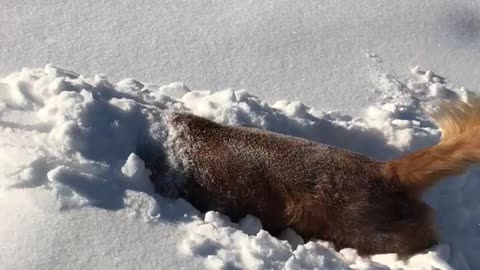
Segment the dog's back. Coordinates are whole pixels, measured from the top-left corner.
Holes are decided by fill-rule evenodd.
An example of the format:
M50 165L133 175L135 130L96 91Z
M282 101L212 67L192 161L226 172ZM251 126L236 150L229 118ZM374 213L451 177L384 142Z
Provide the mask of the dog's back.
M421 251L438 242L431 209L421 200L421 193L444 177L463 172L470 164L480 162L480 142L477 137L480 130L480 102L476 101L473 105L460 102L444 105L436 119L444 133L438 144L415 152L398 159L385 162L375 161L356 153L296 138L255 129L224 126L194 115L183 113L174 113L168 117L170 129L169 142L173 155L167 159L163 154L145 156L145 161L153 173L151 178L159 193L184 197L200 210L217 210L235 220L247 214L255 215L261 220L265 229L275 235L288 227L292 227L305 238L316 238L332 241L338 249L347 247L356 248L360 254L393 253L408 255ZM183 180L177 181L179 174Z
M394 252L402 254L410 254L433 245L437 241L428 206L413 196L397 181L392 180L392 175L384 170L386 163L372 160L359 154L301 139L253 129L224 126L190 114L176 113L171 116L171 124L175 130L175 137L178 157L187 180L181 195L202 211L215 210L227 215L235 220L248 214L256 215L268 231L275 235L287 227L292 227L305 238L316 238L333 241L337 248L353 247L363 254Z

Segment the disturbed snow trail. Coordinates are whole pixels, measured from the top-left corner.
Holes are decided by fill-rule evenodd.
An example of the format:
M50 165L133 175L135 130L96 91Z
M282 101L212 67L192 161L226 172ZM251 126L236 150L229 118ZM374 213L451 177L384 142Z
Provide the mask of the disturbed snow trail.
M44 69L25 69L0 80L0 203L8 221L0 227L1 251L0 264L12 268L34 269L42 266L54 269L69 265L73 268L99 266L103 269L158 268L174 268L195 269L204 264L215 269L243 268L254 269L381 269L390 268L451 269L447 262L458 270L480 264L474 253L478 248L480 212L476 206L480 201L476 195L480 185L475 179L479 171L473 170L456 180L443 183L428 194L427 199L436 209L444 244L429 252L417 255L406 261L399 260L394 254L362 258L349 248L336 253L329 243L320 241L305 243L293 230L285 230L280 240L269 235L255 217L247 216L237 225L215 212L200 213L182 199L172 200L155 194L143 161L135 154L142 150L159 151L167 144L162 116L165 111L185 110L224 124L250 126L301 137L363 153L378 159L388 159L406 151L435 143L440 133L421 110L433 109L440 100L468 99L470 93L461 88L451 88L441 77L415 69L411 79L401 80L393 76L372 71L372 79L380 98L377 104L366 109L359 118L307 107L301 103L282 100L270 105L244 90L226 90L214 93L209 91L192 91L181 83L159 86L126 79L114 85L101 75L90 78L48 64Z

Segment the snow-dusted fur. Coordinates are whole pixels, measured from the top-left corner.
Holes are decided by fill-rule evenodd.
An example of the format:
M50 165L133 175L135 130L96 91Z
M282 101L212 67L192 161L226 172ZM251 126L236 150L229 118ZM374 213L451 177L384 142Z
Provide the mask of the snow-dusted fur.
M337 249L349 247L357 249L360 254L391 253L410 255L426 249L437 243L437 235L432 216L433 212L420 198L420 193L443 177L462 172L470 163L479 161L480 149L475 137L478 132L479 110L478 106L459 102L444 105L435 117L443 131L443 136L439 144L406 156L400 159L386 162L376 161L356 153L302 139L254 129L220 125L206 119L186 113L173 113L170 118L170 123L175 130L176 152L182 154L177 157L187 181L179 194L201 210L215 210L227 215L235 221L247 214L255 215L261 220L266 230L275 235L290 226L305 238L315 238L332 241ZM152 177L158 191L163 192L162 179L169 179L164 175L158 175L158 171Z

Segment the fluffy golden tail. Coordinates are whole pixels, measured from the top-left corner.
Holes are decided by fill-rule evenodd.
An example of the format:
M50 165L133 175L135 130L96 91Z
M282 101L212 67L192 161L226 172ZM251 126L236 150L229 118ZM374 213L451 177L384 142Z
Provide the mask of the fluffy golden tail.
M385 165L386 172L392 174L414 192L422 192L443 178L464 172L471 164L480 162L480 100L478 99L469 104L462 102L446 103L441 106L439 112L433 115L434 120L435 119L442 131L442 136L438 144L428 148L406 155L400 159L387 162Z

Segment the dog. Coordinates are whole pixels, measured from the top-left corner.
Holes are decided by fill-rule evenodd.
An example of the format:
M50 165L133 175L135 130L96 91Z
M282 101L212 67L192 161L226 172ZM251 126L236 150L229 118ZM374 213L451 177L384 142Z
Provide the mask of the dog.
M152 172L151 179L158 193L173 197L183 197L200 211L214 210L226 215L235 221L248 214L258 217L265 230L276 236L289 226L305 239L319 239L333 242L336 249L353 248L361 255L384 253L396 253L402 256L408 256L425 250L437 244L438 238L433 211L421 198L422 193L445 177L462 173L470 165L480 161L480 105L479 101L471 103L456 102L443 104L438 113L432 115L443 132L438 144L389 161L378 161L350 151L298 138L252 128L225 126L188 113L171 113L168 118L170 129L169 139L174 153L167 166L156 161L145 162ZM171 185L167 181L173 177L177 189L172 194Z

